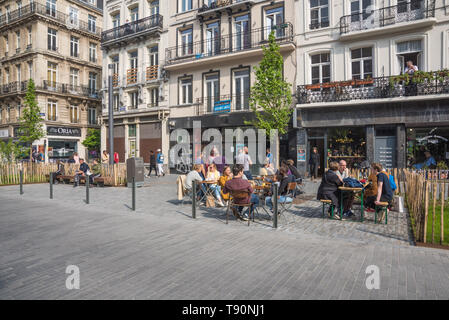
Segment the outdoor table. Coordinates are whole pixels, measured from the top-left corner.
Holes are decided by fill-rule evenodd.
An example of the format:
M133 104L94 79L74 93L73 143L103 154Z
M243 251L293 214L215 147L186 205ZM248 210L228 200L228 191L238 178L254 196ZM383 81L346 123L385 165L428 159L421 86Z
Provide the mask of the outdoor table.
M365 188L370 184L368 183L367 183L363 185L363 187L354 188L350 187L346 187L342 186L338 188L341 192L340 193L340 220L342 220L343 210L343 194L346 192L353 192L357 193L360 192L361 194L361 220L359 221L363 222L364 216L364 205L363 201L364 197L364 192Z
M212 188L209 187L214 184L218 184L218 181L212 180L204 180L200 183L203 184L205 184L205 193L201 199L202 201L203 199L207 200L207 196L214 196Z

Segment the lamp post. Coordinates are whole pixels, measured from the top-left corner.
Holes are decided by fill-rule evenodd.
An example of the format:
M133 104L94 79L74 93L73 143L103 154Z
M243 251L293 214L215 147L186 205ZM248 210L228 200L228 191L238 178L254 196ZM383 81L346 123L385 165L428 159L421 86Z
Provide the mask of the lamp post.
M114 134L113 105L113 88L112 77L113 77L112 73L114 69L114 64L109 64L108 67L109 70L108 75L108 113L109 135L109 164L112 165L114 164Z

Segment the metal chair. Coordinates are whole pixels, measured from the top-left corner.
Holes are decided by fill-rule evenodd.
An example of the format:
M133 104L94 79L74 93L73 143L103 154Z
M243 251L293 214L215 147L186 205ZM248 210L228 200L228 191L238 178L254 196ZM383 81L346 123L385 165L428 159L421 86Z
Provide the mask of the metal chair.
M228 224L229 215L229 211L232 210L236 210L232 207L235 206L242 207L246 207L250 208L252 204L251 203L251 202L243 204L237 203L239 204L234 204L235 200L243 200L243 199L247 200L251 195L251 193L247 191L230 191L230 195L227 208L226 215L226 224ZM248 219L248 227L250 224L251 216L249 214ZM253 222L254 220L254 209L252 212L253 218Z

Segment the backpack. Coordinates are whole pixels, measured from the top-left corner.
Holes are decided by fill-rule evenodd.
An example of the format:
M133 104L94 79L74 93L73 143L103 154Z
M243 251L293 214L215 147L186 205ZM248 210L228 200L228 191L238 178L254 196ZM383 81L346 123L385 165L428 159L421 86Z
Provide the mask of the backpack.
M395 191L397 188L397 186L394 180L394 176L393 175L389 175L389 180L392 191Z
M361 188L364 186L359 181L354 178L349 177L344 179L343 178L344 185L351 188Z

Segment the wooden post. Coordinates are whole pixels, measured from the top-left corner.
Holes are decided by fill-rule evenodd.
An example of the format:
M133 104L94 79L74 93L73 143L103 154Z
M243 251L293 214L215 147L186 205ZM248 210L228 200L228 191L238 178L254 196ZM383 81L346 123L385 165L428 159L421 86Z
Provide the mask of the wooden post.
M433 201L432 220L432 245L434 242L435 228L436 210L437 192L437 181L434 181L433 188Z
M429 195L429 181L426 181L425 184L425 210L424 223L423 238L423 242L425 243L427 242L426 238L427 234L427 223L428 213Z
M441 185L441 207L440 226L440 244L442 245L444 241L444 212L445 194L445 182L443 181Z

